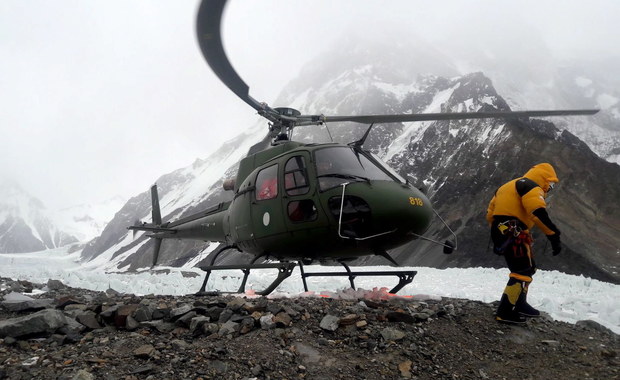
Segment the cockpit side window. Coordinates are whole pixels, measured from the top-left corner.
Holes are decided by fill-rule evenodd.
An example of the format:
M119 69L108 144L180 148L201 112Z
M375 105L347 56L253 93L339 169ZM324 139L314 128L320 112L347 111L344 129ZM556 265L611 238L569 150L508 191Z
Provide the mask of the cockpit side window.
M364 153L349 147L343 146L337 146L335 147L324 148L315 151L315 161L319 182L319 186L322 191L338 186L346 182L357 181L368 181L372 180L395 181L384 169L367 157Z
M278 165L276 164L261 170L258 174L256 180L257 191L256 192L256 200L262 200L272 199L278 196L278 181L277 179Z
M395 179L403 184L407 183L407 180L402 177L401 175L388 165L384 162L383 162L379 156L373 153L369 153L376 162L379 165L385 170L389 172Z
M288 160L285 166L284 177L285 190L288 195L299 195L306 194L309 190L309 185L305 161L303 156L295 156Z
M387 173L375 163L371 161L368 157L360 153L356 153L356 157L360 165L365 171L365 176L373 180L382 180L393 181L394 179L390 177Z

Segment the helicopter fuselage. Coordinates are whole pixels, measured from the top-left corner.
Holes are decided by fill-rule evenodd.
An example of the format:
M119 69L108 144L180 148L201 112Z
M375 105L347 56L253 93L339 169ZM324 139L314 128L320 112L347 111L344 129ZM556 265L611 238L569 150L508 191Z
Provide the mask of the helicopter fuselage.
M232 201L220 205L213 212L177 227L173 237L165 233L155 234L161 237L188 238L222 242L256 256L269 256L282 260L295 260L302 259L307 261L352 258L384 252L415 239L426 231L433 216L433 211L429 200L422 192L403 179L378 158L358 147L340 144L305 144L289 141L281 141L277 145L244 158L240 163Z

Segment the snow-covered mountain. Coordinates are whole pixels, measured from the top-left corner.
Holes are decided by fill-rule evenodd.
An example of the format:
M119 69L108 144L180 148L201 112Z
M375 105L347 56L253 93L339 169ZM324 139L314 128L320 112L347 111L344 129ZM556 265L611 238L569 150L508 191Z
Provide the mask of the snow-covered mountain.
M0 184L0 253L17 253L38 251L60 247L77 241L76 237L61 228L50 219L49 214L42 202L28 194L16 183L9 180L3 180Z
M380 155L403 175L425 187L436 208L459 235L459 252L449 256L442 255L439 248L418 242L396 249L393 255L403 265L428 265L440 268L454 266L502 266L503 261L487 251L488 233L484 218L487 203L500 183L521 175L534 163L549 162L556 166L562 180L549 213L564 232L565 252L556 258L543 254L545 239L538 241L539 262L546 269L558 269L570 273L581 273L607 281L619 282L618 263L620 244L620 206L614 201L620 197L620 166L602 159L574 134L547 121L525 120L509 122L494 120L399 123L374 126L365 146ZM457 75L459 67L433 48L423 49L424 55L417 54L416 46L407 46L402 42L393 41L392 45L376 45L342 44L334 51L309 64L298 79L289 84L272 106L292 106L305 113L322 113L327 115L474 111L490 109L507 110L517 106L518 85L505 99L488 76L480 72ZM237 163L252 144L260 140L266 130L265 123L260 123L207 158L158 179L164 221L176 219L231 198L232 194L221 191L221 180L234 175ZM137 219L150 220L150 194L146 192L129 200L99 237L89 243L82 253L82 258L112 269L134 269L150 265L152 244L140 233L134 240L126 228ZM547 96L563 94L559 100L534 106L528 103L517 108L530 109L578 107L585 108L593 106L594 99L607 99L605 111L610 124L600 125L597 118L569 118L557 120L558 125L582 125L584 131L597 130L596 125L615 134L615 112L614 93L602 83L600 93L611 97L588 96L587 86L599 86L594 76L568 76L575 87L585 90L569 102L566 98L575 90L571 84L551 84ZM206 244L164 240L159 262L164 265L194 265L214 247ZM367 126L330 124L328 133L324 127L297 128L294 136L296 140L320 142L329 141L330 135L337 141L350 142L360 138ZM429 232L436 238L448 237L437 225ZM447 76L437 75L427 60L438 62L436 69ZM610 139L609 153L620 148ZM359 261L376 264L376 258ZM591 99L584 104L579 99Z
M125 204L126 200L120 196L116 196L98 203L77 205L61 209L50 214L55 223L64 231L74 236L80 241L88 241L100 235L108 222L113 219L115 213Z
M448 53L461 74L480 71L492 80L494 86L513 110L596 108L602 110L592 118L559 117L551 119L558 128L567 130L581 139L597 154L611 162L620 163L620 56L611 54L607 57L586 57L558 58L552 55L553 50L544 41L543 37L534 30L530 30L527 39L530 45L522 47L520 35L503 35L494 40L472 38L466 46L451 46ZM519 50L512 47L520 46Z
M598 114L589 119L560 117L551 119L558 128L568 130L586 143L595 153L611 162L620 163L620 82L617 78L620 73L619 69L604 70L608 63L615 62L611 67L620 67L620 58L606 63L584 62L576 60L565 60L549 68L548 79L544 81L524 77L510 76L492 69L484 71L492 78L497 90L504 95L507 102L514 110L527 109L537 109L596 108L601 110Z
M407 41L400 40L390 41L368 37L363 45L359 43L359 37L348 36L337 42L331 50L322 54L304 68L299 77L287 86L275 103L301 109L308 113L346 114L374 113L391 112L420 112L418 97L425 93L415 86L424 86L424 78L417 78L421 73L449 78L482 71L512 110L565 109L596 108L602 110L591 118L557 117L550 119L561 130L567 130L581 139L598 155L611 162L620 163L620 57L556 59L540 37L533 32L527 39L536 42L528 50L529 54L515 53L510 44L519 42L500 39L493 44L477 44L474 37L467 46L431 46L419 40ZM410 109L396 109L392 108L406 96L411 96ZM391 138L394 131L382 134ZM312 137L326 139L327 135Z

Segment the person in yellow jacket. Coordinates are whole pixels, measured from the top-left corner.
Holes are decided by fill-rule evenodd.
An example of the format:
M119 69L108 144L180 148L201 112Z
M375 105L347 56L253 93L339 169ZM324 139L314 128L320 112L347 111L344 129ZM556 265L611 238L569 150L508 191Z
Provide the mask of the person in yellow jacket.
M528 288L536 269L532 251L532 239L529 230L534 226L540 228L551 242L553 255L559 254L561 250L560 231L551 220L546 210L546 203L545 198L559 180L552 165L548 163L541 163L532 167L524 176L510 181L498 188L488 206L486 218L491 228L491 236L494 246L493 250L496 254L503 255L510 271L509 280L501 298L496 314L496 321L511 323L525 323L527 317L535 317L540 316L540 312L527 303L527 296Z

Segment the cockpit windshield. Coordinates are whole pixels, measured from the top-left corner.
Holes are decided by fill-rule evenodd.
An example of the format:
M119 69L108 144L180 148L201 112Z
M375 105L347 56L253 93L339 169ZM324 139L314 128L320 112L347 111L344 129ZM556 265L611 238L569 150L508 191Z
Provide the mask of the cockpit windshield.
M374 162L364 154L349 147L341 146L325 148L315 151L315 160L317 172L317 176L319 180L320 190L326 190L340 185L345 182L378 180L393 181L398 180L391 176L380 166Z

